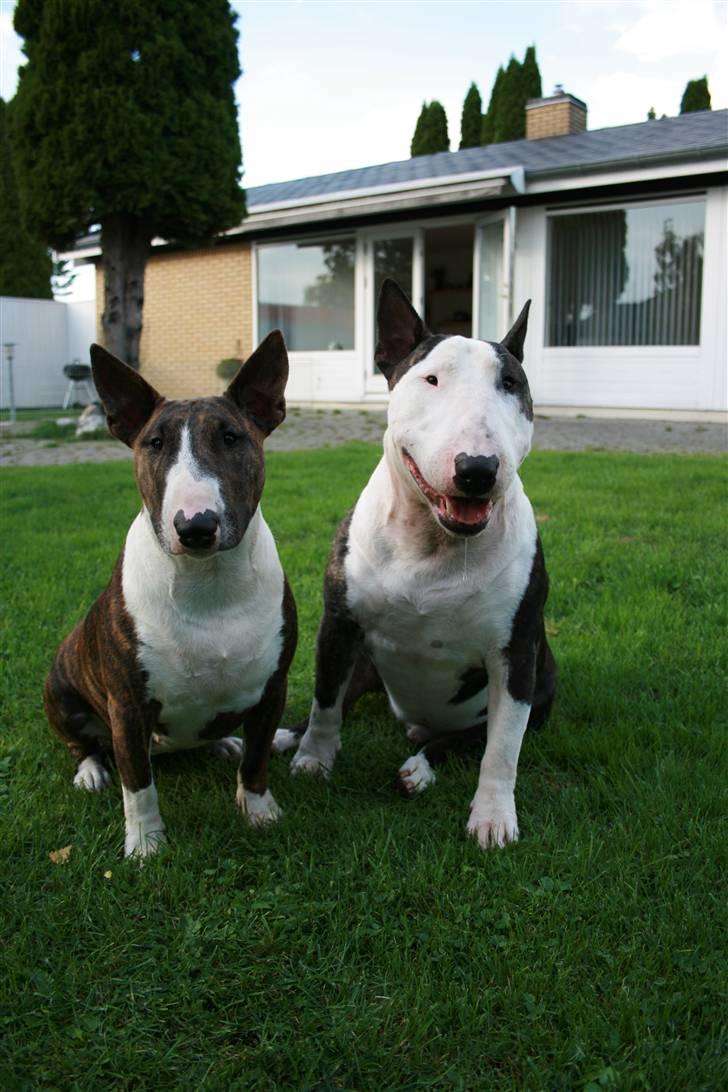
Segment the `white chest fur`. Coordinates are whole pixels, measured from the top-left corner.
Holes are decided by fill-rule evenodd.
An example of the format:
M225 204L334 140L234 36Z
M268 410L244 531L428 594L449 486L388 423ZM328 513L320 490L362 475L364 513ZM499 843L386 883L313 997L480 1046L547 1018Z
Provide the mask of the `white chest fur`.
M133 621L138 641L138 657L147 674L147 697L161 704L156 749L173 750L198 746L206 742L199 734L219 713L245 711L257 703L279 660L281 649L283 573L271 533L258 508L239 546L204 560L169 556L159 545L146 512L141 512L130 528L125 547L122 578L125 605Z
M532 510L519 480L499 503L485 532L473 540L453 539L434 552L421 549L411 532L411 521L399 519L397 507L387 495L387 474L375 473L360 498L352 518L345 566L348 604L365 633L366 644L384 682L395 714L406 722L423 725L432 730L460 729L477 723L487 702L487 690L481 690L463 701L453 701L463 683L463 673L485 666L487 657L502 650L509 642L513 619L528 582L535 549L536 529ZM432 519L423 508L422 519Z

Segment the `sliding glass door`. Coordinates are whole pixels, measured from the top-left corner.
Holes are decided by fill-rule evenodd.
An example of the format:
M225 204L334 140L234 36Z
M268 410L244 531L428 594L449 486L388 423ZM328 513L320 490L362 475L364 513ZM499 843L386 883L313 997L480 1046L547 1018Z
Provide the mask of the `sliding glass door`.
M408 229L398 228L388 232L382 230L366 235L364 239L364 320L365 324L364 337L366 389L369 394L386 390L386 381L374 364L374 355L376 344L376 307L383 281L388 277L395 280L412 301L415 307L421 315L424 309L423 244L423 231L418 228Z
M512 227L509 210L482 221L476 226L475 241L473 289L473 335L484 340L499 341L509 329L511 314L511 243Z

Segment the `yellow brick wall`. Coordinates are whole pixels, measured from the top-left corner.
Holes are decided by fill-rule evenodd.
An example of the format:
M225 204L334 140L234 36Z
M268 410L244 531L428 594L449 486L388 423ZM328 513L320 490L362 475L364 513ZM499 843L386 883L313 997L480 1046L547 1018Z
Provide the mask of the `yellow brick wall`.
M252 351L252 260L250 244L238 243L211 248L186 251L153 253L147 263L145 275L145 297L140 355L142 375L164 395L176 398L191 398L221 392L226 384L215 375L215 367L222 358L238 356L245 359ZM97 266L97 331L101 340L101 314L103 310L103 269Z
M547 137L572 134L580 131L584 131L586 127L586 112L580 107L567 100L527 108L526 115L526 138L531 139L539 139Z

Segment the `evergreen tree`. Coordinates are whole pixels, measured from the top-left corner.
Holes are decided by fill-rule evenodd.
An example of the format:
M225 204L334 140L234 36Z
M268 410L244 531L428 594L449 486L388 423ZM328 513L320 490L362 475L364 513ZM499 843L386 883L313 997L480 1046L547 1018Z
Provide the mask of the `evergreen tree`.
M526 102L530 99L542 97L542 82L537 60L535 46L529 46L526 51L522 67L523 71L523 88L526 98Z
M481 132L481 144L488 144L494 141L495 124L499 109L505 75L503 68L499 65L491 92L488 108L486 113L483 117Z
M235 18L226 0L127 0L121 5L102 0L18 0L14 20L28 62L22 67L12 116L19 176L30 216L43 240L58 248L100 223L105 280L104 339L109 350L137 367L142 318L144 271L152 237L185 242L200 242L239 222L245 212L245 199L239 181L241 155L232 85L239 75Z
M430 104L424 103L420 114L412 140L410 150L412 157L450 150L446 115L442 104L434 99Z
M461 138L459 148L465 148L480 145L481 132L482 100L476 84L472 82L465 98L461 118Z
M700 79L692 80L688 82L682 97L680 108L680 115L685 113L712 109L710 92L708 86L707 75Z
M526 96L524 90L523 67L512 55L505 71L497 115L495 119L493 140L497 143L519 139L525 136L525 108Z
M654 107L650 107L650 108L647 114L647 120L655 120L656 118L656 113Z
M52 298L50 277L52 266L48 249L29 233L25 225L13 162L8 130L7 117L9 106L0 98L0 296L7 296L48 299Z

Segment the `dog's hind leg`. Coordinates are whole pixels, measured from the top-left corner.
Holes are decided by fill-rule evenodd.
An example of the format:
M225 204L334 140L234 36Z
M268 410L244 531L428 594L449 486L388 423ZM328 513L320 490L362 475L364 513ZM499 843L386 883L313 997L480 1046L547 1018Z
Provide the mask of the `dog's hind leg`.
M86 700L70 681L66 665L66 651L63 645L46 680L44 691L44 707L51 727L67 747L76 763L76 773L73 780L74 786L89 791L101 791L110 785L110 775L103 761L98 739L109 736L109 731Z
M308 724L291 765L291 771L328 775L333 767L335 757L341 745L340 731L344 713L363 692L355 674L362 649L363 637L360 627L348 614L331 613L326 611L322 620L317 641L315 692ZM354 683L353 697L347 703L348 691Z
M398 788L410 797L421 792L436 780L434 768L444 763L450 754L461 754L484 743L487 733L486 722L461 731L449 732L427 739L419 751L405 762L398 772Z

